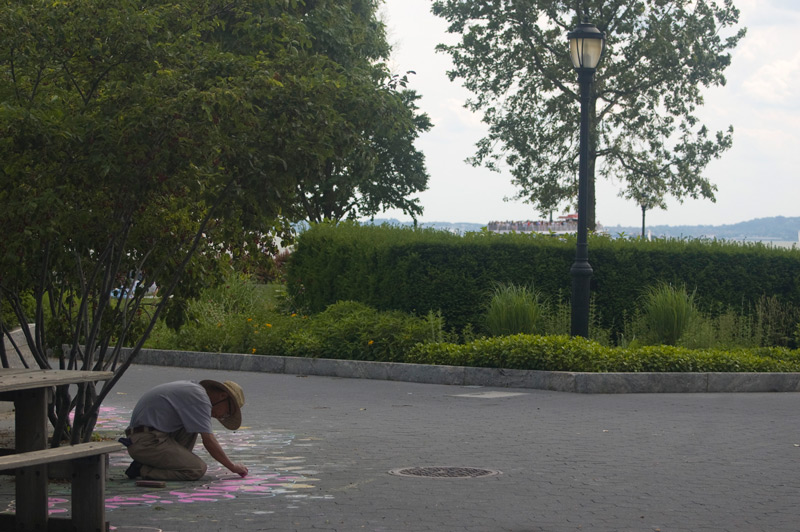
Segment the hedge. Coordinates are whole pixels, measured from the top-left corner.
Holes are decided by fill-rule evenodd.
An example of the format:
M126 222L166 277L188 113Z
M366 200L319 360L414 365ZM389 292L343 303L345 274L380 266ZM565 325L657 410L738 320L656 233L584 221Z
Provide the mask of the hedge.
M287 271L288 287L296 302L310 312L319 312L339 300L360 301L381 310L399 310L423 315L430 311L441 311L449 327L460 329L468 324L479 326L491 288L495 282L531 283L546 297L567 300L571 289L569 270L575 255L575 238L522 234L471 233L462 236L436 230L405 227L326 223L313 226L299 237ZM602 326L618 332L625 316L633 312L643 289L660 281L680 285L696 291L700 308L705 311L746 306L766 295L800 307L800 250L768 247L764 245L676 239L650 241L590 236L589 259L594 270L592 292Z
M596 342L579 337L557 336L521 335L481 339L465 344L435 343L418 344L406 355L406 362L424 364L448 365L530 370L589 372L800 372L800 350L790 350L783 348L765 348L754 350L696 350L667 346L658 346L629 349L602 346Z

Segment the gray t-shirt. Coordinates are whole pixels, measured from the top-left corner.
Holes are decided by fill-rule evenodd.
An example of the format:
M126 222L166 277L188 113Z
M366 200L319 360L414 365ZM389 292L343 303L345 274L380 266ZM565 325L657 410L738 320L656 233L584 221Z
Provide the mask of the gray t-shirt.
M134 409L131 418L131 427L146 426L169 433L182 429L190 433L212 433L211 414L211 402L204 388L195 381L183 380L158 385L141 396Z

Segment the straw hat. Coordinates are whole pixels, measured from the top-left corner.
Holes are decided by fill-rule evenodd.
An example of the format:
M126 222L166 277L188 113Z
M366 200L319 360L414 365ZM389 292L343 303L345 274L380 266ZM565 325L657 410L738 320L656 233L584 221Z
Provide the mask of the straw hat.
M198 383L208 391L214 389L227 393L230 399L229 403L231 410L228 417L220 421L225 428L232 430L237 430L241 425L242 418L241 415L241 408L245 403L243 391L241 387L236 383L232 381L226 381L222 383L212 380L203 380Z

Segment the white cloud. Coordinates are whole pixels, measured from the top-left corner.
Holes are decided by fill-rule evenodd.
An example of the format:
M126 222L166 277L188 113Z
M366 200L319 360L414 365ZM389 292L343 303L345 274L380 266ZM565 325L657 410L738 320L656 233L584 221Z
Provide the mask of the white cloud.
M770 62L757 68L750 77L745 80L742 85L747 94L765 103L776 105L799 108L797 94L800 81L800 52L797 52L791 59L774 59Z
M453 98L448 98L445 103L446 109L456 118L460 125L473 129L481 131L485 129L485 125L482 123L480 115L472 112L464 107L464 100L461 100Z
M793 28L800 24L800 2L793 2L790 10L779 1L767 2L750 0L741 6L742 14L741 21L748 26L747 34L733 53L733 60L728 76L734 86L739 86L746 96L754 99L756 104L768 104L798 109L796 93L800 79L800 52L795 45Z

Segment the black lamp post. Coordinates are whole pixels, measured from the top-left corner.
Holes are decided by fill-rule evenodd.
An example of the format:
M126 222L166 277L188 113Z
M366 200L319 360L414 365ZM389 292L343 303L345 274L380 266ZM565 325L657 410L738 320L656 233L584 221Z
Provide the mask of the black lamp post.
M576 257L570 271L572 278L571 313L571 336L589 336L590 282L593 272L588 260L587 225L588 199L589 109L591 86L596 68L604 51L605 41L604 34L593 25L585 22L568 34L571 58L574 66L578 73L578 79L580 86L581 112L578 203L578 227Z

